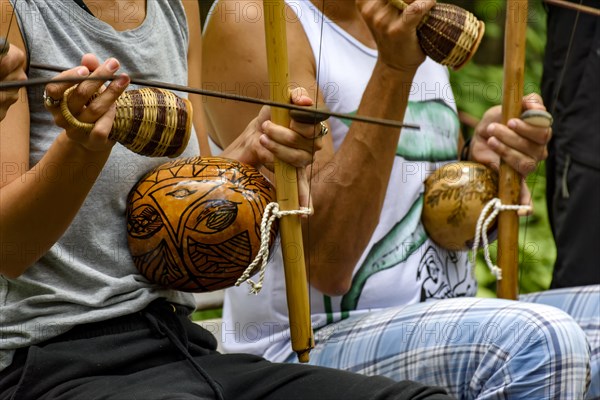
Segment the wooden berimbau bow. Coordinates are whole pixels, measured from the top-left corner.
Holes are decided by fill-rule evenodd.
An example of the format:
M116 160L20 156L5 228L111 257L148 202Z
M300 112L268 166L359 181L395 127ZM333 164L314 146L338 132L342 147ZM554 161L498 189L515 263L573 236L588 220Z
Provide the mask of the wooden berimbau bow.
M526 35L528 12L528 0L508 0L507 5L505 25L504 75L503 82L502 123L506 124L510 119L519 117L522 110L522 99L524 87L524 79ZM497 258L498 266L502 272L502 279L497 282L497 294L499 298L512 299L517 299L518 277L518 235L519 223L517 211L505 210L498 215L498 243ZM499 190L498 197L503 205L519 205L521 179L519 173L502 161L500 167Z
M292 347L297 354L300 362L309 362L309 351L314 347L313 332L311 322L307 279L300 217L296 214L283 217L280 221L281 244L284 264L290 331ZM290 102L290 96L288 89L288 61L285 13L285 5L283 0L263 0L269 78L271 99L280 102ZM282 211L299 209L297 178L297 170L288 164L278 161L275 165L277 200ZM285 110L273 108L272 113L272 122L284 126L289 126L290 120L289 113Z

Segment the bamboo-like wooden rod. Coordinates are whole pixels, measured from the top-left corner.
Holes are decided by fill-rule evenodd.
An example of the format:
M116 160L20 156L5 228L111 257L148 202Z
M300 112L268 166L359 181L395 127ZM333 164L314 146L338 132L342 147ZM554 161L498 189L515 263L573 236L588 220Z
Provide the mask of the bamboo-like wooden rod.
M528 0L508 0L505 27L504 72L502 111L502 121L505 125L511 118L518 118L522 110L522 100L524 85L525 52L528 11ZM517 211L502 211L498 218L498 248L497 257L498 265L502 271L502 279L497 282L497 297L508 299L517 299L518 289L518 235L519 223ZM502 161L500 166L499 197L503 205L512 205L519 204L521 179L519 173Z
M556 6L569 9L591 15L595 16L600 17L600 9L593 7L582 5L576 3L572 3L564 0L543 0L547 3Z
M292 348L297 354L300 362L309 362L309 351L314 347L314 341L311 320L308 293L308 286L302 237L301 221L299 216L285 216L280 221L280 232L285 274L286 288ZM279 102L290 102L290 95L288 89L288 82L289 74L284 0L263 0L269 78L270 82L276 82L280 85L271 85L271 100ZM297 173L296 168L277 160L275 167L277 200L281 210L297 210L299 206L298 198ZM272 108L272 121L278 125L289 126L290 120L289 113L283 109Z

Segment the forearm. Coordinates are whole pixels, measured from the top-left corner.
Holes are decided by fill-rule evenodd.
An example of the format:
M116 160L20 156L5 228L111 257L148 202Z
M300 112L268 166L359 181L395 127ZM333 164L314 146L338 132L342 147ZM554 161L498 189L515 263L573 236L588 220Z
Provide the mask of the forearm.
M315 214L307 225L307 257L310 257L311 283L320 290L329 294L342 294L349 287L354 267L367 245L379 219L385 197L400 135L400 129L379 125L354 122L338 151L330 157L318 158L316 164L319 168L313 176L312 193ZM403 121L414 72L402 72L377 64L362 98L358 113L374 117Z
M0 190L0 237L1 251L0 274L10 277L17 277L42 256L64 233L75 216L100 173L111 151L93 152L72 141L62 132L38 164L22 175L14 179Z

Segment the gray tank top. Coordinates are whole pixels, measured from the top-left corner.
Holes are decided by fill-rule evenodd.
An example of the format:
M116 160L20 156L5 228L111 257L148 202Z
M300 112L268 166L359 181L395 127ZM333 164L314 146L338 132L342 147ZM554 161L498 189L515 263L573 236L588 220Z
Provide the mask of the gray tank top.
M137 155L117 144L101 174L71 226L46 255L16 280L0 277L0 371L11 364L14 349L41 342L65 332L75 325L103 320L139 311L156 298L163 297L173 302L193 307L192 295L163 289L148 282L135 268L127 247L125 213L127 193L141 176L155 166L169 160L164 158L149 158ZM101 61L114 56L121 62L123 72L143 74L145 78L187 85L187 63L188 31L185 13L181 1L147 0L146 20L136 29L120 32L86 12L72 0L18 0L16 7L17 20L24 35L30 62L51 64L68 68L79 65L83 53L95 53ZM60 131L53 123L51 116L43 107L42 96L44 87L29 89L28 96L31 113L30 161L32 166L38 162ZM189 144L182 157L200 154L194 132ZM56 75L30 68L29 78ZM39 179L51 179L52 171L47 171L48 175ZM122 9L124 19L128 17Z

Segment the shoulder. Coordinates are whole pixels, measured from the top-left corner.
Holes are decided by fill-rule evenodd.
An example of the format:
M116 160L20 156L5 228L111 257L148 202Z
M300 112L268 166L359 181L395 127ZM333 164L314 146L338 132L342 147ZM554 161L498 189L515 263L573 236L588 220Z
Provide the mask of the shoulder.
M250 0L231 1L223 0L217 0L210 10L206 18L204 30L204 36L205 40L224 39L230 38L235 40L238 45L244 44L263 44L260 39L264 37L265 11L262 1ZM286 5L285 18L288 28L288 34L294 35L302 30L299 20L295 15L295 10ZM236 45L226 42L227 46Z
M245 0L237 1L217 0L213 5L206 18L204 30L204 41L218 41L227 40L222 44L226 44L228 48L233 46L250 45L261 43L260 38L255 35L264 35L264 30L263 7L261 1L253 1Z
M176 4L179 2L168 2L168 4L175 5L179 6L177 8L182 8L189 22L190 21L196 21L200 19L200 8L198 0L182 0L180 4Z
M266 57L264 7L261 1L244 0L236 1L218 0L209 13L204 27L203 38L203 75L208 81L225 76L234 77L239 81L250 80L263 82L266 78L267 64ZM301 24L297 18L289 17L294 11L288 8L286 12L287 32L290 70L290 74L295 80L304 81L302 77L308 73L314 75L315 70L312 50Z

